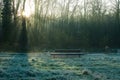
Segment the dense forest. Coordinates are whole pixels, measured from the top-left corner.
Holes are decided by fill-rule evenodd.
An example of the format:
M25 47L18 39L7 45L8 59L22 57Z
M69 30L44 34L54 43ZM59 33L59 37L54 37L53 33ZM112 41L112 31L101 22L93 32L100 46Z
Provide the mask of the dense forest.
M108 46L111 48L120 48L120 0L0 0L0 50L15 50L22 51L30 50L34 51L37 50L64 49L78 49L95 48L93 49L100 48L105 48L103 47Z

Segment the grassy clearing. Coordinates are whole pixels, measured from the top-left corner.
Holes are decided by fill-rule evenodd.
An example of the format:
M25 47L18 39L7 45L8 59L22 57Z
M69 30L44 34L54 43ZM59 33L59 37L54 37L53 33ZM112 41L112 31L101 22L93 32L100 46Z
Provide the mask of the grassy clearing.
M103 53L97 54L88 54L84 55L79 58L61 58L63 59L57 58L52 58L49 54L49 53L33 53L18 55L19 54L12 55L5 53L1 53L0 58L0 78L3 79L9 79L13 78L13 80L20 79L25 79L25 78L29 80L33 79L38 80L120 80L120 55L118 54L101 54Z

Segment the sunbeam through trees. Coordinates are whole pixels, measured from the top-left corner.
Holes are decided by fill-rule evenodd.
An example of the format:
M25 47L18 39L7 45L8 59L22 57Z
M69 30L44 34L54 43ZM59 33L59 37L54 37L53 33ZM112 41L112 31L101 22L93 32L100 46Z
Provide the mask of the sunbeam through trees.
M120 0L0 0L0 80L120 80Z
M0 0L1 11L0 26L0 33L1 45L7 48L7 47L12 46L14 49L19 46L20 42L25 42L23 41L19 41L23 39L19 39L22 35L22 37L27 34L27 37L28 41L25 41L28 46L29 50L59 49L69 49L90 48L103 48L106 46L108 46L112 48L119 48L120 46L120 37L119 39L120 31L120 2L119 0L21 0L8 0L10 1L4 0ZM25 22L26 32L21 34L23 28L24 30L23 22L24 22L23 15L25 19Z

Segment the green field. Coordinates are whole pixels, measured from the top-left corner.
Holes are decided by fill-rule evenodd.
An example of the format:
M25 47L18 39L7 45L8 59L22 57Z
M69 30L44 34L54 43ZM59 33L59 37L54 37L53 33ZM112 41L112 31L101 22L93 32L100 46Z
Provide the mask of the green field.
M52 58L49 53L45 52L47 53L35 53L21 54L5 53L1 53L0 56L0 80L120 80L120 54L118 53L102 54L104 53L91 53L83 55L79 58Z

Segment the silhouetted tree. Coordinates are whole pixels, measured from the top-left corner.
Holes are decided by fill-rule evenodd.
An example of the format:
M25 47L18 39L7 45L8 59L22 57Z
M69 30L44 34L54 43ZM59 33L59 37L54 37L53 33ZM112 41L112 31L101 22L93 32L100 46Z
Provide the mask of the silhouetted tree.
M8 43L10 43L11 36L12 28L12 15L11 4L11 0L3 0L4 6L2 12L2 26L3 38L3 42Z
M22 27L19 38L19 51L22 52L27 52L28 50L28 39L26 25L26 19L24 15L22 15ZM22 11L24 11L25 7L26 0L24 0L23 3L23 7Z
M28 48L28 39L26 25L26 20L23 16L22 23L22 28L20 33L19 42L19 51L22 52L27 52Z

